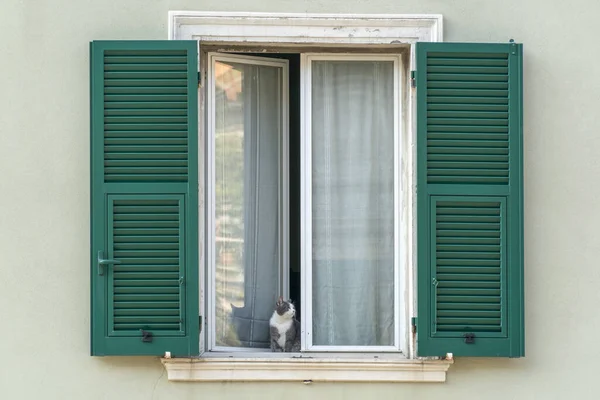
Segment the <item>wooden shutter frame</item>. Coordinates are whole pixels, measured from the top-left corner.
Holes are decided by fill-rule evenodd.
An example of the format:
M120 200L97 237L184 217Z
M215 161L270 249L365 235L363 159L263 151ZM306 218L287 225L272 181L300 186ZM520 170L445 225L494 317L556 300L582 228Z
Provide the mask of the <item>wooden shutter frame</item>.
M90 262L91 304L91 354L96 356L109 355L162 355L166 350L171 352L176 356L191 356L199 354L199 306L198 295L199 291L198 240L198 146L197 142L198 112L197 96L198 84L198 57L196 41L96 41L90 43L90 190L91 258ZM187 75L187 182L177 184L163 192L154 191L152 181L145 183L130 183L131 190L118 191L118 184L112 184L115 193L107 192L104 176L104 54L105 50L118 51L140 51L171 50L186 51ZM110 336L108 332L109 317L107 313L107 272L102 277L98 272L98 256L100 251L104 258L110 258L108 246L109 238L106 230L109 206L109 196L114 195L123 197L131 194L144 195L148 199L165 194L173 198L185 198L182 211L185 225L185 235L179 239L185 245L184 276L181 284L185 286L184 292L182 322L183 336L165 336L155 335L150 343L141 341L143 334L120 337ZM183 193L180 188L183 184L187 186Z
M443 356L447 353L452 353L456 356L480 356L519 357L524 356L524 340L523 207L523 154L522 137L523 119L522 44L510 43L502 44L436 43L418 43L416 52L417 130L417 304L418 311L417 324L417 356ZM433 293L430 256L433 237L431 209L432 196L441 195L457 195L448 185L438 185L437 191L430 193L432 185L427 183L427 111L427 55L429 51L448 53L489 52L493 53L504 52L508 53L509 67L509 182L504 193L489 185L482 185L474 192L472 186L463 185L463 196L498 196L506 198L507 210L505 218L509 237L504 260L507 264L505 281L507 298L503 300L507 318L501 322L507 327L507 337L503 339L479 339L475 336L475 344L467 344L457 338L432 337L432 325L436 322L432 310Z

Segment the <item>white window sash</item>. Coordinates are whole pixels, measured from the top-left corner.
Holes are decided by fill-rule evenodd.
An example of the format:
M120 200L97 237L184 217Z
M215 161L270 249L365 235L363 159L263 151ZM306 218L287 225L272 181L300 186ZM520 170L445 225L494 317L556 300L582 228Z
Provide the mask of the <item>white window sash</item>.
M301 348L303 352L397 352L402 350L405 342L405 332L407 328L405 296L406 276L403 272L405 258L402 254L407 250L402 246L403 228L401 222L402 199L401 172L401 135L402 107L400 97L403 89L402 72L402 60L400 55L360 54L304 53L301 57L301 220L301 276L302 310L301 327L302 333ZM394 214L394 325L394 344L390 346L317 346L312 343L312 295L312 177L311 88L312 80L311 65L314 60L323 60L332 61L336 60L355 61L363 60L376 61L392 61L394 65Z
M206 307L207 315L206 350L211 351L239 353L240 352L264 353L266 349L254 348L216 346L216 255L215 218L216 208L215 137L216 130L215 117L215 63L219 61L278 67L282 69L281 118L281 130L282 134L279 155L279 181L280 187L278 205L279 210L280 250L279 291L285 298L289 298L289 165L289 115L288 108L289 102L288 85L289 69L287 60L220 53L208 53L206 115L206 167L207 173L206 202L206 239L207 281L206 294L207 298Z

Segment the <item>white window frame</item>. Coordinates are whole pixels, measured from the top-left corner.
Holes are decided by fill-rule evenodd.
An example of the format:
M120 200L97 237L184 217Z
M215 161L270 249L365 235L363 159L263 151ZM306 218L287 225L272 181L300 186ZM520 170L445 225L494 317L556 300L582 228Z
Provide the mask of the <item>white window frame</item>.
M401 295L405 292L402 260L401 256L406 250L400 241L402 225L399 219L402 202L402 189L400 180L401 130L402 107L400 94L404 88L401 81L402 64L401 55L385 54L364 54L302 53L300 66L301 76L301 144L300 148L301 170L304 175L301 181L301 255L301 288L303 303L301 324L302 330L301 351L334 352L398 352L407 353L406 336L407 324L404 317L406 308L404 302L407 297ZM313 335L312 307L313 303L312 261L313 257L312 233L312 104L312 61L393 61L393 103L394 159L394 313L394 343L389 346L334 346L314 345L312 341Z
M436 14L316 14L181 11L168 11L168 39L173 40L196 40L205 44L234 45L242 43L247 45L328 46L344 47L376 46L387 47L402 45L410 45L409 70L415 70L414 43L419 42L441 42L443 38L443 16ZM415 351L416 337L413 332L408 341L408 352L400 357L374 354L341 354L323 359L313 353L306 357L291 358L287 357L245 358L240 352L238 357L225 357L214 353L191 359L171 359L169 353L162 359L169 381L303 381L307 383L315 381L410 382L445 382L447 369L453 362L451 357L444 360L417 359ZM407 319L414 316L416 308L415 287L416 231L415 227L416 173L415 163L416 137L414 108L415 94L413 90L402 95L405 107L403 111L404 118L400 123L407 134L402 136L402 185L407 188L400 219L407 227L401 239L409 250L404 255L407 275L406 286ZM199 226L205 226L204 182L205 166L199 163ZM199 90L199 154L204 154L204 124L203 93ZM202 228L199 233L200 265L206 265L205 238ZM205 269L200 267L200 302L204 300ZM204 324L200 339L202 349L204 333ZM403 76L402 81L409 82L409 76Z
M206 289L207 331L207 337L206 350L221 352L264 352L264 349L216 346L216 237L215 233L216 203L215 143L216 125L214 118L216 108L215 99L215 65L217 61L242 63L246 65L268 66L281 68L282 78L281 96L280 100L282 113L280 122L281 130L279 149L279 173L278 177L279 187L278 211L279 215L279 265L278 290L285 298L289 298L289 201L288 197L289 189L289 171L288 142L289 138L288 93L288 60L283 60L213 52L208 54L207 89L208 94L206 104L207 115L206 134L206 153L198 154L206 154L207 182L206 188L208 213L206 226L207 280L208 284Z

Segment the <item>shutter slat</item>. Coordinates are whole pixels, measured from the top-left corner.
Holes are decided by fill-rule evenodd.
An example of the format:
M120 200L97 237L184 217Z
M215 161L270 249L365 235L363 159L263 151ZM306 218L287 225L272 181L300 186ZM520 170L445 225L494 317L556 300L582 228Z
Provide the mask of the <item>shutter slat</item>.
M105 102L104 111L106 116L107 113L132 113L137 112L134 110L140 110L150 112L153 110L160 110L164 111L172 109L175 109L179 112L187 112L187 103L184 101L180 102L176 101L167 102L169 101L156 102L150 101L109 101L111 102Z
M157 260L176 262L178 262L178 251L160 250L121 250L115 249L114 252L116 257L118 257L124 264L132 260L139 260L145 257L150 257Z
M464 184L478 184L499 185L508 183L508 178L500 177L478 177L466 175L462 175L460 178ZM446 183L455 183L457 176L448 177L446 176L440 176L432 175L430 181L441 184Z
M180 295L180 291L178 287L174 285L170 286L154 286L142 287L133 285L127 286L122 286L114 286L112 289L115 295L122 294L128 294L147 295L150 297L154 296L170 294L175 296L178 298L177 305L180 309L181 303L179 300ZM112 307L116 307L119 305L119 301L115 301Z
M454 289L471 289L469 290L478 289L493 289L500 290L500 282L468 280L464 281L450 280L443 280L438 277L438 287L440 290L440 294L444 293L443 290L446 287ZM445 294L450 294L449 292Z
M500 265L499 261L492 260L472 259L456 258L458 259L438 259L436 264L440 267L448 266L449 267L461 267L459 266L468 267L477 267L481 268L488 267L497 267Z
M469 265L466 263L458 263L454 265L445 265L438 263L437 268L437 273L444 275L445 274L460 274L477 276L482 275L499 274L498 269L500 265L498 262L491 265L486 265L483 263L474 263L474 265Z
M456 125L468 127L471 126L486 126L490 125L495 126L508 126L508 119L498 118L489 119L481 118L463 118L459 115L452 118L442 118L432 117L428 118L428 124L433 125Z
M508 82L508 76L503 74L495 74L491 75L479 74L472 74L450 73L428 73L427 76L428 82L451 81L485 82ZM434 59L429 60L429 65L437 65L434 61L438 61ZM508 89L508 86L504 87Z
M435 241L438 243L437 246L438 251L456 251L463 252L465 251L470 252L475 249L479 251L499 252L500 248L499 244L497 245L489 245L474 243L470 241L466 241L466 244L462 245L458 244L440 244L439 241Z
M133 145L137 146L142 145L151 145L174 146L187 146L187 138L167 137L121 137L117 138L109 138L105 139L105 146L116 145Z
M508 90L494 89L471 89L464 87L466 88L440 89L432 88L427 90L427 94L430 96L438 96L442 97L446 96L451 97L477 97L500 98L504 98L508 97ZM119 93L119 89L111 89L110 93ZM177 93L174 89L172 93ZM155 93L164 93L158 91ZM171 92L163 92L165 93L169 93Z
M119 323L116 331L121 331L140 332L141 330L156 331L167 331L166 333L177 330L181 326L180 323L149 323L145 321L141 321L138 323Z
M177 308L179 305L178 300L179 300L177 295L169 294L115 294L114 299L116 303L115 308L136 308L136 305L130 305L125 303L136 303L141 308L148 308L144 306L152 306L152 304L161 304L160 308L165 308L167 303L172 307Z
M116 64L146 64L150 65L157 64L174 64L187 65L187 59L186 55L161 55L157 56L141 55L112 55L109 53L105 55L104 60L105 65Z
M155 290L159 288L170 288L175 287L180 285L178 279L165 280L159 279L155 280L147 279L132 279L122 278L117 276L115 279L115 286L119 286L124 288L136 288L140 286L146 287L150 290Z
M127 243L121 243L119 244L115 243L114 247L115 251L123 251L132 249L136 249L149 250L154 248L159 247L163 249L167 249L178 250L180 245L177 243L168 243L156 241L157 242Z
M458 97L446 96L428 96L427 99L428 103L437 104L449 104L472 105L476 106L499 105L508 107L508 98L504 97L476 97L462 96Z
M480 296L474 295L458 295L446 294L444 295L436 295L438 301L437 304L468 303L489 303L490 305L497 306L501 303L501 296L490 296L484 295Z
M106 160L104 164L105 168L116 167L156 167L158 166L170 168L181 167L187 167L187 160L160 160L157 159L153 160Z
M163 71L170 73L179 71L186 72L187 70L187 64L183 63L176 64L170 63L162 63L158 62L154 63L145 63L133 62L131 63L119 63L105 64L104 66L105 76L109 71L121 73L140 73L147 77L148 76L143 74L156 73Z
M441 235L437 231L436 243L441 244L453 244L457 245L462 244L476 245L481 244L500 244L500 239L492 237L486 237L482 234L480 237L464 235L456 235L450 234L446 236Z
M467 146L461 147L463 146L429 146L428 153L433 155L436 154L452 154L456 155L460 154L475 155L501 155L508 154L509 149L506 147L501 147ZM123 149L124 152L129 149Z
M170 121L162 119L155 119L149 118L144 122L129 122L125 121L117 122L113 122L109 121L105 123L105 131L156 131L158 130L163 131L187 131L187 124L180 122L179 118L175 121Z
M133 94L137 96L142 95L150 96L171 95L183 95L187 94L187 87L174 87L166 86L162 87L134 86L125 86L123 87L106 87L104 90L105 95L122 96L129 96Z
M462 124L446 125L442 125L428 124L428 131L438 133L438 132L445 133L455 133L459 134L470 133L482 134L485 133L508 134L508 127L503 125L491 125L483 126L478 124L470 125Z
M166 79L163 77L150 79L146 76L142 74L137 75L133 74L128 78L110 78L105 75L105 87L120 87L122 86L131 88L136 87L144 88L161 87L170 87L187 88L187 79L180 79L172 78Z
M469 315L474 317L489 318L493 318L497 319L501 318L501 314L498 308L498 311L492 310L470 310ZM437 312L440 317L456 317L460 318L464 314L464 310L458 309L445 309Z
M507 162L490 161L481 162L483 161L466 161L448 161L444 162L440 161L431 161L427 164L430 169L448 168L457 169L480 169L505 170L509 167Z
M120 308L115 310L115 316L146 316L151 315L164 316L179 315L177 308L155 308L157 309L150 308L146 308L142 309L138 308ZM450 310L449 315L453 314Z
M187 122L187 115L165 116L160 116L157 112L148 115L134 116L105 116L104 120L106 125L112 127L115 125L123 124L125 126L130 126L124 124L134 124L144 126L148 124L154 125L159 124L173 124L172 127L180 129L177 130L185 130Z
M134 108L130 106L126 108L122 106L113 108L107 108L105 111L105 116L117 116L130 118L139 116L150 117L160 117L187 116L187 110L182 107L171 107L167 104L155 104L156 107L140 106Z
M179 278L178 270L174 269L164 268L166 270L157 272L149 271L140 271L136 272L115 270L114 275L115 279L173 279L178 280Z
M137 160L147 161L151 162L155 161L178 160L188 161L188 152L158 152L154 147L152 151L137 152L135 153L130 151L134 149L129 148L127 152L119 152L121 153L111 152L105 153L104 157L106 161L112 160L116 160L128 162L133 162Z
M438 330L441 332L462 332L466 333L476 331L480 333L483 332L500 332L500 328L497 327L497 324L490 325L480 324L476 324L471 321L464 321L465 323L459 325L457 324L438 324Z
M483 112L487 111L494 112L508 112L508 104L490 104L468 103L467 101L455 102L442 102L430 102L427 106L427 110L432 111L439 110L448 112L451 111Z
M428 85L429 89L497 89L508 90L508 83L504 82L490 81L476 81L458 80L454 81L446 80L429 80ZM506 78L502 75L498 75L499 78L504 79Z
M442 168L444 167L433 168L429 168L430 175L449 175L456 176L460 175L473 176L508 176L508 171L498 168L494 169L486 168Z
M126 80L130 79L139 80L144 80L148 81L152 79L173 79L184 80L184 85L187 80L187 75L186 68L184 68L180 71L166 70L167 71L157 70L144 71L138 70L139 71L122 70L124 69L107 71L104 74L105 81L110 80Z
M168 174L166 173L162 175L154 175L132 174L107 174L106 177L107 182L130 182L135 180L137 182L183 182L187 181L187 177L181 174Z
M115 274L126 274L130 273L137 274L145 274L149 275L158 274L171 274L179 271L179 265L173 265L171 266L163 264L159 265L125 265L121 264L114 267Z
M472 74L493 75L491 74L506 75L508 72L508 67L498 66L486 66L474 65L475 63L472 65L465 65L455 66L447 65L443 66L434 64L430 64L427 68L427 72L432 73L444 73L455 74L459 73L464 74Z
M456 313L463 313L466 311L473 313L482 312L479 310L488 311L500 311L502 307L498 304L490 303L481 302L483 303L467 302L455 302L445 301L447 302L437 303L438 312L442 314L449 312Z
M154 215L156 214L169 215L173 216L173 219L177 219L178 206L161 205L154 203L150 203L146 205L133 204L124 202L117 205L115 205L114 208L115 215L122 216L134 215L141 214L150 214Z
M498 111L483 111L478 109L472 110L467 109L463 111L458 110L454 109L457 107L452 107L453 109L449 110L446 108L439 107L438 110L432 110L427 113L428 117L433 118L474 118L478 119L485 118L502 119L507 121L508 113L502 110Z
M137 228L121 228L117 227L114 229L115 235L143 235L150 236L157 235L155 236L172 235L178 235L178 229L168 229L152 227Z
M139 103L160 102L160 104L156 104L156 107L162 108L163 107L168 107L169 103L180 105L181 102L185 102L189 97L185 94L154 94L140 93L136 90L132 90L130 93L108 94L104 95L104 100L107 105L107 108L113 108L114 104L117 103L129 102L131 103L135 102Z
M449 273L442 270L437 275L439 281L467 281L465 280L474 281L500 281L500 274L496 272L488 273Z

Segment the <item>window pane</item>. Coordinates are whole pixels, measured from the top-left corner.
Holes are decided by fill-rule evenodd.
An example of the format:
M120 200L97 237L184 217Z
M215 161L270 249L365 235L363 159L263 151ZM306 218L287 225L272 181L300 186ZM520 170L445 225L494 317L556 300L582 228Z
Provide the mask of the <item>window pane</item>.
M279 156L281 105L281 69L276 67L217 62L215 68L215 116L216 120L215 145L216 197L215 201L216 273L216 346L269 347L269 321L279 290L279 189Z
M312 61L312 241L313 345L374 346L394 345L394 95L393 62L381 61Z

